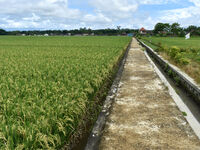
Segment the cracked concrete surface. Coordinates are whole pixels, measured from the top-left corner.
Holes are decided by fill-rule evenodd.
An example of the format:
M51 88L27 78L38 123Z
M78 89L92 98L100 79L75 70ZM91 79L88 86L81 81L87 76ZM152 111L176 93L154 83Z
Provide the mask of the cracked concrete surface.
M119 150L160 149L170 149L200 150L200 141L194 133L193 131L169 94L167 89L157 75L154 70L150 63L145 56L145 55L141 48L134 38L131 46L119 86L119 89L114 103L110 114L107 120L103 135L102 136L100 144L99 149L104 150Z

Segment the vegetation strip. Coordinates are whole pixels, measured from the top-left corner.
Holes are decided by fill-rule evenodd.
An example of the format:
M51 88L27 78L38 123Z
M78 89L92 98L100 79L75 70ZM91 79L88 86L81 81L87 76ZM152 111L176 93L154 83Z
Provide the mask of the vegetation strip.
M110 109L112 105L113 101L115 98L117 91L119 82L121 78L122 73L124 68L124 64L125 64L129 49L130 49L130 43L123 57L123 58L119 64L119 69L118 71L115 79L108 94L104 103L103 108L98 118L88 139L87 146L86 144L85 150L94 150L98 149L101 136L105 125L107 115L108 117L110 110Z
M198 104L200 104L200 88L189 80L179 71L178 71L171 65L163 59L157 54L156 53L156 52L145 44L139 40L138 40L141 44L141 45L145 47L147 51L150 55L150 56L154 58L165 71L169 73L169 74L174 80L180 84L191 94L192 94L192 95Z
M199 46L199 38L197 37L193 37L187 40L183 39L185 38L173 37L159 37L161 38L155 37L142 37L141 40L146 44L155 50L159 55L163 56L163 58L169 61L176 66L180 68L190 76L198 83L200 84L200 50L198 46Z

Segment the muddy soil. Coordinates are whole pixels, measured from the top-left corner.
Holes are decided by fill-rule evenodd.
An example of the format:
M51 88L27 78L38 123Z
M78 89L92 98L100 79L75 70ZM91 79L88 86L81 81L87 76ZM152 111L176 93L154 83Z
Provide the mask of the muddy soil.
M163 84L155 72L153 68L150 63L145 56L144 52L135 39L134 38L131 46L122 76L120 83L118 92L110 114L107 121L100 144L99 149L104 150L130 150L149 149L170 149L200 150L200 141L194 133L184 117L182 112L178 108L173 100L170 96L167 88Z

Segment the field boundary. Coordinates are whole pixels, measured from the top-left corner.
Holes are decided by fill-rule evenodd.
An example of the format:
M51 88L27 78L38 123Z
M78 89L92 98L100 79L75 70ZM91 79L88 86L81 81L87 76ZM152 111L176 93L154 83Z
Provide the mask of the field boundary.
M86 144L85 150L94 150L98 149L99 144L102 133L105 126L107 116L109 115L110 109L112 106L114 100L116 96L118 89L119 82L121 78L124 67L124 65L126 61L127 56L130 49L130 46L132 41L132 39L127 47L125 52L119 64L119 68L112 85L110 89L103 105L102 110L99 115L97 120L92 130L88 139L87 146Z
M185 90L193 96L194 100L200 105L200 89L198 85L197 85L193 82L181 71L176 69L175 67L165 60L160 56L151 48L138 39L137 39L142 46L145 47L146 50L149 55L160 65L163 70L169 74L169 76L173 78L178 84L182 85Z

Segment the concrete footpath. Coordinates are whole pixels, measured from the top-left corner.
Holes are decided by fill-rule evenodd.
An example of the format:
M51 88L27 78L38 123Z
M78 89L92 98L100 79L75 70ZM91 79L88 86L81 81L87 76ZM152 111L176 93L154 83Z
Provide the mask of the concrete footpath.
M100 143L99 149L104 150L119 150L162 149L200 150L200 141L195 134L187 122L182 113L178 108L173 100L170 96L168 90L164 85L159 78L136 40L133 39L131 46L119 86L118 92L106 124Z

